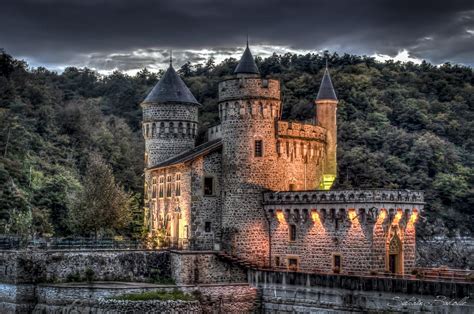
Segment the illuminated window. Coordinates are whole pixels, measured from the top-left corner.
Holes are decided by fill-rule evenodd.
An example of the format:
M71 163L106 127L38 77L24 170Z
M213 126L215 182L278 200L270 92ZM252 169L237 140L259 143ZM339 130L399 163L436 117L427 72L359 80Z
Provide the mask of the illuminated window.
M181 194L181 174L179 173L176 174L175 183L175 194L176 196L180 196Z
M205 177L204 180L204 195L206 196L210 196L214 195L214 182L213 177Z
M292 224L290 224L289 227L289 240L292 241L296 241L296 225Z
M164 196L164 176L160 176L159 179L159 183L158 194L159 198L163 198Z
M254 153L255 151L255 157L262 157L263 155L263 144L262 140L255 140Z
M156 196L157 192L157 181L156 177L153 177L152 180L152 198L155 199L157 195Z
M172 193L172 176L170 175L168 175L166 181L166 197L171 197Z
M211 232L211 222L207 221L205 222L205 226L204 230L205 229L204 231L207 233Z

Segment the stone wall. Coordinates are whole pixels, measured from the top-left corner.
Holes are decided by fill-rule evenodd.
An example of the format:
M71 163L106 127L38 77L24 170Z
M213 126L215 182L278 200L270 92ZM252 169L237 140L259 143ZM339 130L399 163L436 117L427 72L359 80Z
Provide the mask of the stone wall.
M391 271L389 259L391 253L395 258L395 273L410 273L415 266L416 238L415 224L419 213L423 207L423 196L418 192L413 192L386 190L333 190L327 191L270 192L264 194L264 206L270 222L272 266L285 268L289 267L289 259L296 259L300 271L330 272L335 271L334 264L335 256L339 256L341 265L337 271L345 273L367 274L371 272L380 272ZM290 239L290 228L294 228L295 240Z
M238 266L234 266L220 260L214 252L198 251L191 252L181 251L171 251L170 255L172 276L175 280L177 284L199 284L222 283L236 283L246 282L247 278L246 274L246 270Z
M0 282L14 284L48 282L62 282L74 280L84 280L88 271L94 280L102 280L148 281L158 277L169 277L170 272L170 262L168 252L164 251L116 250L110 251L0 251Z
M255 286L260 288L262 293L262 307L264 313L280 313L340 311L375 312L419 312L442 313L471 313L474 309L474 284L467 282L440 282L407 278L389 278L315 274L305 273L264 271L250 271L249 276L250 282ZM452 305L443 305L442 300L446 302L450 301Z

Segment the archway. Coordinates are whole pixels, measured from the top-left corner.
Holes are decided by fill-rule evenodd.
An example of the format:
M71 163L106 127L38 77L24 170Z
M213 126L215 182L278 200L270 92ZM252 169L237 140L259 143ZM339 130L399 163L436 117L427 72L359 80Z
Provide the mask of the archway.
M387 252L387 257L386 262L387 269L390 273L399 274L403 274L403 253L402 242L398 233L399 229L395 227L392 228L391 237L389 237Z

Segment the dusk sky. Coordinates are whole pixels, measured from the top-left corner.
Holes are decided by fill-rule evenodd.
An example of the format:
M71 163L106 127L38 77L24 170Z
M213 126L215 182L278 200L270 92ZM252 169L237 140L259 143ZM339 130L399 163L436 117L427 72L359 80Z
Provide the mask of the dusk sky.
M333 52L375 56L380 59L391 57L400 60L418 62L423 59L435 64L449 62L474 66L474 0L431 1L345 0L285 0L247 0L233 1L211 0L176 0L170 1L132 0L2 0L0 4L0 46L15 57L25 59L32 67L42 66L59 71L66 66L90 67L105 74L116 69L132 73L144 67L154 71L165 67L169 49L172 49L177 67L188 61L203 62L213 55L217 62L229 57L238 58L243 50L248 32L253 53L265 57L275 52L281 54L288 52L304 53L328 50Z

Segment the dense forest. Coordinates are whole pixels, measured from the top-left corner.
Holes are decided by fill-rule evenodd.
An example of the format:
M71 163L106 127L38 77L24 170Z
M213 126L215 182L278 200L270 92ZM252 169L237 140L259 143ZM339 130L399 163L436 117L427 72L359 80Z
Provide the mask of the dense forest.
M0 233L61 236L74 235L133 235L140 216L143 179L143 141L140 128L141 114L140 103L163 73L152 73L144 69L132 77L119 72L104 77L89 69L67 68L60 74L41 68L30 69L26 63L0 51ZM474 227L473 153L474 143L474 76L471 68L447 63L440 66L424 63L377 62L374 58L324 53L301 55L292 54L274 55L266 59L256 58L262 75L281 79L284 106L283 119L306 120L315 116L314 103L327 57L333 81L340 102L338 109L338 157L339 175L335 188L395 188L424 190L427 203L419 233L426 236L440 234L471 235ZM201 104L199 142L204 141L206 127L217 122L217 84L222 78L231 75L238 61L229 58L218 65L211 59L205 64L184 64L178 71Z

